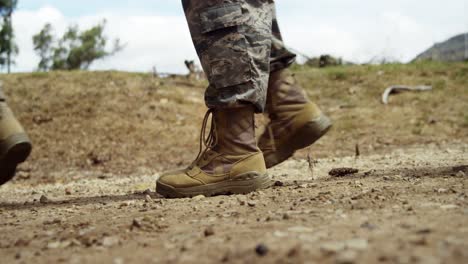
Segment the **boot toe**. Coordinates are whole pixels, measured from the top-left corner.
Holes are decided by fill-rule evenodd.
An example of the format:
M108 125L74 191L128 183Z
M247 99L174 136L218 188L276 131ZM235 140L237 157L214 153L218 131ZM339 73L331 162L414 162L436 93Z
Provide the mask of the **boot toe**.
M162 185L169 186L173 188L184 188L196 186L200 185L200 182L192 178L185 173L185 170L178 170L178 171L171 173L166 173L161 176L157 181L157 186L158 184Z

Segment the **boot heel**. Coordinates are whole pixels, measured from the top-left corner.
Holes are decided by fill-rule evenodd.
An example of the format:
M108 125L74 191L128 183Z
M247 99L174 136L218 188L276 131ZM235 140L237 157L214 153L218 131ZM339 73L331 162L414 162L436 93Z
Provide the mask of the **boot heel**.
M305 148L313 144L327 133L332 127L332 123L330 119L326 116L322 114L319 118L308 123L295 134L292 144L292 149L297 150Z
M16 165L25 161L31 153L32 147L30 140L25 133L20 133L11 136L0 143L0 164L9 167L17 166Z

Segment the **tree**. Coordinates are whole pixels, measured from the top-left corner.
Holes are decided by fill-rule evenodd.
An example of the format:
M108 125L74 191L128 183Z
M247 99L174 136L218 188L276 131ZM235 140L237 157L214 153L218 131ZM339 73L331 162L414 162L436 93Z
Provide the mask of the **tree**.
M119 39L115 39L113 46L110 50L107 47L108 40L104 33L106 21L104 21L89 29L80 32L78 26L74 25L70 26L61 38L56 41L52 34L53 30L51 24L46 24L42 30L37 34L33 36L34 49L41 59L38 66L38 71L59 70L87 70L94 61L113 55L118 52L124 47L120 45Z
M12 24L12 15L17 6L18 0L0 0L0 13L2 25L0 31L0 66L5 67L6 65L9 74L11 70L11 66L14 62L12 57L19 53L19 49L14 40L14 32Z
M40 57L40 61L38 67L38 71L46 71L50 68L51 54L52 45L53 43L52 28L51 24L47 23L44 27L38 34L33 36L34 49Z

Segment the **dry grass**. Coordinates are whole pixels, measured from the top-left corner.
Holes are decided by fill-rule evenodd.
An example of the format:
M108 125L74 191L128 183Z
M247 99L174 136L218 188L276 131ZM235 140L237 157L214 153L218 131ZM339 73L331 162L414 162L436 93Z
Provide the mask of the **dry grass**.
M191 83L183 78L155 79L148 74L113 72L55 72L47 73L1 75L10 104L36 144L32 157L21 169L30 171L35 178L52 182L51 172L72 169L94 170L119 174L136 174L151 171L155 172L183 165L193 159L198 148L199 129L204 112L203 94L205 82ZM424 63L409 65L355 66L320 69L305 68L298 66L294 69L300 82L307 90L312 99L317 101L335 121L335 129L312 149L315 157L353 155L356 143L360 145L361 153L384 152L392 148L415 144L468 141L468 64L453 64ZM434 91L423 93L408 93L392 96L389 106L380 104L380 95L386 87L395 84L419 85L425 84L434 85ZM299 156L305 157L307 151L302 151Z

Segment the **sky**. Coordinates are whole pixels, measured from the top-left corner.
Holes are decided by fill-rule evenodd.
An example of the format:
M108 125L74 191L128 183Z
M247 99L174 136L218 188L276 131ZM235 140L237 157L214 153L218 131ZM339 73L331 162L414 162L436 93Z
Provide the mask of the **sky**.
M457 34L468 32L468 1L463 0L288 0L276 0L279 22L286 45L302 54L312 57L324 54L329 54L351 61L360 63L383 59L396 60L406 62L434 44L445 40ZM40 31L46 23L51 23L57 35L62 34L69 25L77 25L83 30L107 19L106 34L110 39L119 38L126 47L119 53L91 65L92 70L114 70L148 72L155 66L159 72L170 73L186 73L184 60L193 59L198 61L183 12L180 0L79 0L19 0L19 6L13 18L16 40L20 50L13 70L17 72L26 72L36 70L39 59L33 49L32 36Z

